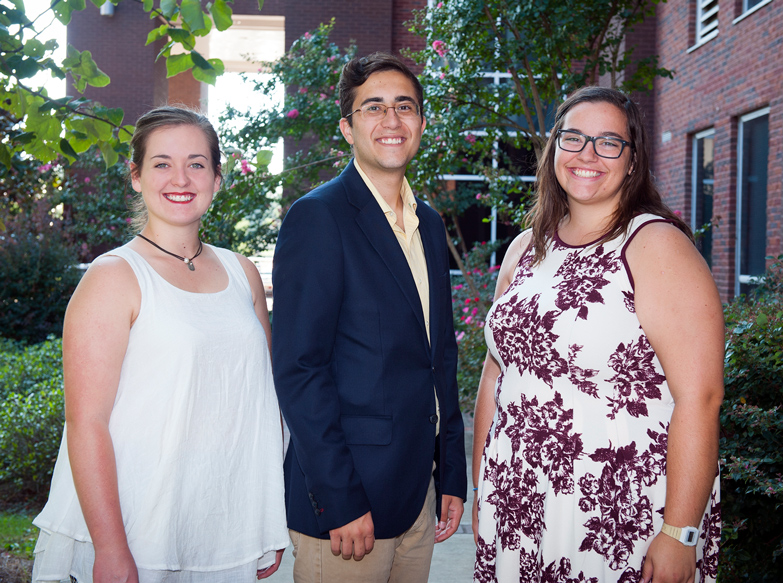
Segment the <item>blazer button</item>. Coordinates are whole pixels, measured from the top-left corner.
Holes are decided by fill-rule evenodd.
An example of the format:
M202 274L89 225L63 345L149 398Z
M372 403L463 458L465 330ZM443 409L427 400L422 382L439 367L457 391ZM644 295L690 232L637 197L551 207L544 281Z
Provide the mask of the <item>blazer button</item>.
M438 419L438 418L437 414L434 414L429 417L429 419L430 423L435 424L437 423Z

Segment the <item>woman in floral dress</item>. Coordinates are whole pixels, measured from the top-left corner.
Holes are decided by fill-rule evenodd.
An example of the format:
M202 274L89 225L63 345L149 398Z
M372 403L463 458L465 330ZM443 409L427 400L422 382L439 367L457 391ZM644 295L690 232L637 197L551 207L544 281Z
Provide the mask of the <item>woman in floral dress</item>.
M495 298L484 329L489 349L476 402L473 480L477 487L472 520L478 547L474 578L476 582L682 583L715 581L720 530L718 463L718 416L723 393L723 323L721 303L709 269L694 246L689 228L663 204L650 174L648 147L639 109L626 95L612 89L589 87L575 92L560 108L538 172L538 193L526 230L512 243L500 270Z

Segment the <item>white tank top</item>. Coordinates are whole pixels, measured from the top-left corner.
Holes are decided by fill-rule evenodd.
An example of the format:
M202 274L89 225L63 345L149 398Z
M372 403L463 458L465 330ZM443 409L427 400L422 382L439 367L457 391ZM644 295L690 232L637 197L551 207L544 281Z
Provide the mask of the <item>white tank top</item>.
M228 273L228 287L216 293L188 293L167 282L137 253L126 245L108 253L126 259L137 277L141 291L140 312L131 329L109 427L116 456L120 504L130 549L140 570L220 571L261 558L264 553L287 546L282 468L283 452L280 416L274 388L267 339L254 311L250 287L240 262L232 252L211 246ZM76 495L64 435L53 477L49 501L33 523L41 529L79 541L91 541Z

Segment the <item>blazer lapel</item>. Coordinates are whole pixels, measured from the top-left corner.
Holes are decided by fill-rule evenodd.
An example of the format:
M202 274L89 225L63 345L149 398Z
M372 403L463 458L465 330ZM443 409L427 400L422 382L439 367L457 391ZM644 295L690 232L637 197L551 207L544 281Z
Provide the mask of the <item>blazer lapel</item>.
M349 165L340 177L344 184L349 201L358 209L356 222L393 276L410 305L425 335L426 331L421 303L411 271L400 245L383 212L351 161Z
M440 320L442 316L441 295L440 285L444 266L440 265L436 251L444 242L436 240L442 231L429 223L424 213L416 213L419 217L419 228L427 264L429 287L430 344L433 355L439 338L437 333L440 328ZM418 201L418 205L424 205L423 201Z

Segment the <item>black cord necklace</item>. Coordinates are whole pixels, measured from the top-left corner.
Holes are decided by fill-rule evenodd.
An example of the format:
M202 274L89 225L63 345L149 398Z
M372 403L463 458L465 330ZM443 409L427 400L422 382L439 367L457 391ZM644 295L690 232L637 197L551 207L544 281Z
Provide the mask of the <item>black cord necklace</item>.
M189 258L177 255L164 249L160 246L148 238L139 233L137 236L141 238L165 253L182 261L186 264L190 271L195 271L195 267L192 261L202 253L203 247L202 241L199 238L199 246L197 251L193 257Z

